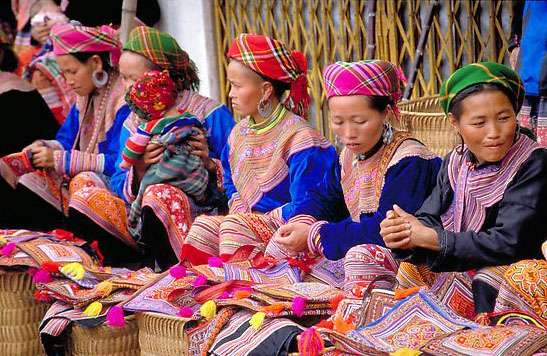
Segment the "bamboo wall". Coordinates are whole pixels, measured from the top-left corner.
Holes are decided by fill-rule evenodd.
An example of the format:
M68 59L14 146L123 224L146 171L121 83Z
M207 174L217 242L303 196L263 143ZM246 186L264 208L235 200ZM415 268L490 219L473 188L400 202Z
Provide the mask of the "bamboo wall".
M328 123L322 86L321 71L324 66L337 60L350 61L364 59L367 46L367 29L365 18L366 1L351 0L216 0L214 5L219 66L219 76L221 93L226 103L229 86L226 79L226 52L231 41L237 34L245 32L265 34L284 41L290 48L302 51L308 58L310 93L313 99L312 118L315 126L328 136ZM484 60L507 62L507 49L512 13L511 1L498 0L482 1L460 0L441 0L435 12L424 50L423 62L417 75L411 98L427 96L437 93L442 81L455 69L469 62ZM424 19L431 0L376 0L376 15L373 19L375 27L375 58L386 59L401 65L407 75L414 58Z

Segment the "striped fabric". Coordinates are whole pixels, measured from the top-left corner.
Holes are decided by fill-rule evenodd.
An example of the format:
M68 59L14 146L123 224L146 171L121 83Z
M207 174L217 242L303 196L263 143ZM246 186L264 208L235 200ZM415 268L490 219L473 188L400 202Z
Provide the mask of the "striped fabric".
M344 264L345 277L344 288L345 292L351 292L357 285L362 289L366 289L371 282L378 276L383 275L395 278L398 269L399 263L393 256L390 250L382 246L370 244L359 245L352 248L348 251L345 257ZM377 288L392 289L393 287L392 283L387 281L379 281L376 285Z
M169 71L170 77L175 81L178 91L187 90L197 91L199 88L199 78L197 72L197 67L186 52L182 50L176 40L168 34L147 26L139 26L130 33L128 40L122 49L142 55L163 70Z
M397 103L402 96L402 91L406 81L404 74L402 69L388 61L380 60L365 60L367 61L349 62L340 61L325 67L323 74L325 89L327 98L334 96L349 96L353 95L374 96L382 96L392 98L393 104Z
M104 25L98 28L88 27L68 23L66 24L54 25L51 30L50 37L53 44L53 50L55 55L62 55L74 53L91 52L109 52L112 66L117 66L121 52L121 44L117 38L117 31L112 27Z
M471 230L478 231L486 219L486 209L494 205L502 199L505 191L524 162L529 158L533 151L541 148L538 144L524 135L520 135L519 139L512 146L500 164L476 168L471 162L469 149L465 147L464 152L461 156L454 150L449 157L448 174L450 183L455 195L451 206L446 213L441 216L444 228L450 231L459 232Z
M481 62L479 63L471 63L455 71L442 85L440 91L440 104L446 114L449 112L452 101L458 93L467 88L474 85L483 83L494 84L508 89L513 95L516 102L516 113L520 110L524 97L524 86L518 74L510 68L504 65L492 62Z
M284 104L289 110L300 116L306 118L310 102L310 98L307 89L307 80L306 75L307 67L307 63L306 59L302 53L297 51L291 51L280 41L263 35L249 34L242 34L233 40L227 54L229 58L234 59L249 67L258 74L273 80L291 84L290 92Z

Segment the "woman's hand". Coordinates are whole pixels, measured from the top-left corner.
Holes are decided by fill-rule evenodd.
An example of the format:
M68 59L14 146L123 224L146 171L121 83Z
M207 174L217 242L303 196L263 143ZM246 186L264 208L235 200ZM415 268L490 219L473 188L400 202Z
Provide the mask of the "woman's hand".
M547 260L547 241L545 241L542 245L542 252L545 259Z
M380 235L382 236L387 247L391 249L411 249L417 247L438 251L440 248L436 231L422 224L419 220L396 205L394 205L392 210L387 212L386 217L380 225Z
M310 228L310 225L301 223L290 223L280 227L275 235L274 240L290 254L295 255L301 252L306 252L308 248L307 240Z
M32 38L41 44L43 44L47 41L52 25L47 22L45 22L38 25L35 25L31 27L31 34Z
M142 157L134 164L135 173L140 181L146 172L146 171L150 165L157 163L162 159L163 152L165 151L165 147L161 145L155 143L151 143L146 146L145 151Z
M30 149L32 153L32 163L35 168L50 169L54 168L53 150L52 149L42 145L43 146L35 146Z
M210 159L209 154L209 149L207 139L203 131L202 130L200 134L191 136L188 140L188 142L192 149L191 153L201 158L203 162L206 169L210 172L216 172L216 166L214 162Z
M515 70L516 68L518 57L520 51L520 47L515 47L510 53L509 59L511 68Z
M31 144L23 148L22 151L23 152L31 151L32 153L32 150L41 147L46 147L45 143L43 141L37 140L39 141L35 141Z

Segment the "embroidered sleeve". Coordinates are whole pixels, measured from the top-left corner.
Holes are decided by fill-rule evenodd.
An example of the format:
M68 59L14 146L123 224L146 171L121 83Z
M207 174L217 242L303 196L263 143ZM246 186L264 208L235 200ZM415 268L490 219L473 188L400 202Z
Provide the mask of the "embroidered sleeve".
M105 160L105 156L101 154L88 153L75 150L70 151L60 150L56 150L54 153L54 168L57 173L61 174L65 174L72 177L81 172L86 171L90 171L100 173L104 173Z
M315 256L319 256L323 255L323 248L321 242L320 227L328 223L325 221L319 221L312 224L309 231L307 240L308 249L311 254Z
M235 192L232 196L228 203L229 208L229 212L230 214L243 213L250 213L251 211L250 207L249 207L243 202L239 196L239 193Z

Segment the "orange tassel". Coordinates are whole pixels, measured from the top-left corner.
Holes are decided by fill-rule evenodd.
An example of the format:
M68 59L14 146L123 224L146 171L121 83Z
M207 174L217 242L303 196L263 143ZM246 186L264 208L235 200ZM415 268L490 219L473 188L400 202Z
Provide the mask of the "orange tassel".
M239 300L242 299L248 298L251 294L251 291L245 290L238 290L234 292L234 298Z
M337 310L338 306L343 299L345 298L343 294L338 294L337 296L333 297L330 301L330 307L333 312L334 312Z
M421 287L411 287L413 288L401 289L397 289L394 294L394 299L397 300L403 299L411 295L415 294L419 291Z
M334 325L333 331L334 330L343 334L345 334L355 329L356 328L354 324L345 320L340 316L335 316L333 323Z
M274 315L278 315L279 314L286 309L286 305L285 305L281 303L275 303L268 306L262 307L262 311L267 312L265 313L270 313Z
M316 326L318 328L332 329L331 330L334 328L334 324L332 320L326 319L327 320L322 320L314 326Z

